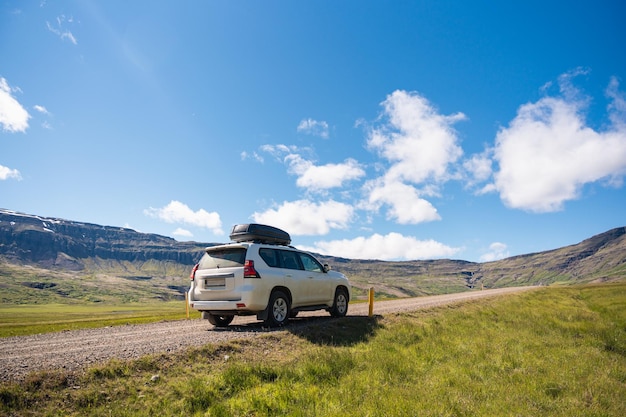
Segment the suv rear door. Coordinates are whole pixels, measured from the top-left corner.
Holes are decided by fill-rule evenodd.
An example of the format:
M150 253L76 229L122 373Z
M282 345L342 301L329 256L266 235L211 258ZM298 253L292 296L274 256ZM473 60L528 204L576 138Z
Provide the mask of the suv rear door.
M244 246L235 246L233 247L208 249L201 259L195 277L194 299L200 301L209 301L233 299L233 292L237 286L237 282L243 281L243 269L245 261L247 248Z

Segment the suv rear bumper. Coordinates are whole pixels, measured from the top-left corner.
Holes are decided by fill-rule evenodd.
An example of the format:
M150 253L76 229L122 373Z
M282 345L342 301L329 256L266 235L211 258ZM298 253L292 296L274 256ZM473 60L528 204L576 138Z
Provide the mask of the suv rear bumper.
M200 311L205 311L217 314L233 314L238 315L255 314L264 310L267 306L258 304L254 305L249 305L241 301L190 301L189 304L191 308Z

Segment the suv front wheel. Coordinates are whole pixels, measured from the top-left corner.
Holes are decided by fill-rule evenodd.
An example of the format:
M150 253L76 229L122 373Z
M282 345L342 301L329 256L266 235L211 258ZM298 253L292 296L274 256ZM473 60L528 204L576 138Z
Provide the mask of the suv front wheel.
M264 322L270 327L276 327L284 325L288 321L290 312L290 305L288 297L281 291L276 291L271 294L269 303L267 318Z
M335 295L333 306L330 311L331 316L336 317L344 317L347 313L349 300L347 294L346 290L342 288L337 288Z

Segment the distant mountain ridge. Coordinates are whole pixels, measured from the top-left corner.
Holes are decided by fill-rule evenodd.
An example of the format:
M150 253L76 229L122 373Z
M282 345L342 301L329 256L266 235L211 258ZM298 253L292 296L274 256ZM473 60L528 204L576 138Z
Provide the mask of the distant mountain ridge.
M542 284L546 285L556 282L570 283L601 282L617 280L626 278L626 227L618 227L584 240L580 243L548 251L516 256L498 261L481 264L476 274L476 280L482 279L498 286L534 284Z
M45 217L0 209L0 256L4 256L7 260L33 264L40 266L74 270L81 270L85 268L84 260L90 258L133 262L150 260L169 261L184 265L193 265L204 248L211 244L194 242L180 242L168 237L155 234L141 233L131 229L99 225Z
M405 261L355 260L329 256L320 256L321 260L328 263L335 269L348 275L357 293L373 286L380 293L393 297L402 297L456 292L479 288L491 288L507 286L565 284L620 280L626 278L626 227L619 227L589 238L577 244L549 251L516 256L492 262L482 263L448 259ZM206 248L217 243L183 242L156 234L141 233L131 229L98 225L21 213L0 208L0 266L24 265L45 270L45 274L68 271L78 275L101 273L120 278L147 281L153 278L168 280L168 288L183 292L185 286L182 281Z

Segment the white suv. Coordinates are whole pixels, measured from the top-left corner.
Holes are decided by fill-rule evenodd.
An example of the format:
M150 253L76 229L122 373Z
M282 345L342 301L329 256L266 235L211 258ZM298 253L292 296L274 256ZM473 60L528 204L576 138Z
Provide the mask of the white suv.
M269 326L281 326L300 311L326 309L333 317L342 317L346 315L351 294L351 287L346 277L339 272L331 271L328 265L323 265L310 254L289 246L291 240L286 232L270 226L255 224L234 225L230 238L235 243L207 247L206 252L191 273L191 286L188 293L190 307L202 312L202 316L215 326L228 326L236 315L255 315Z

